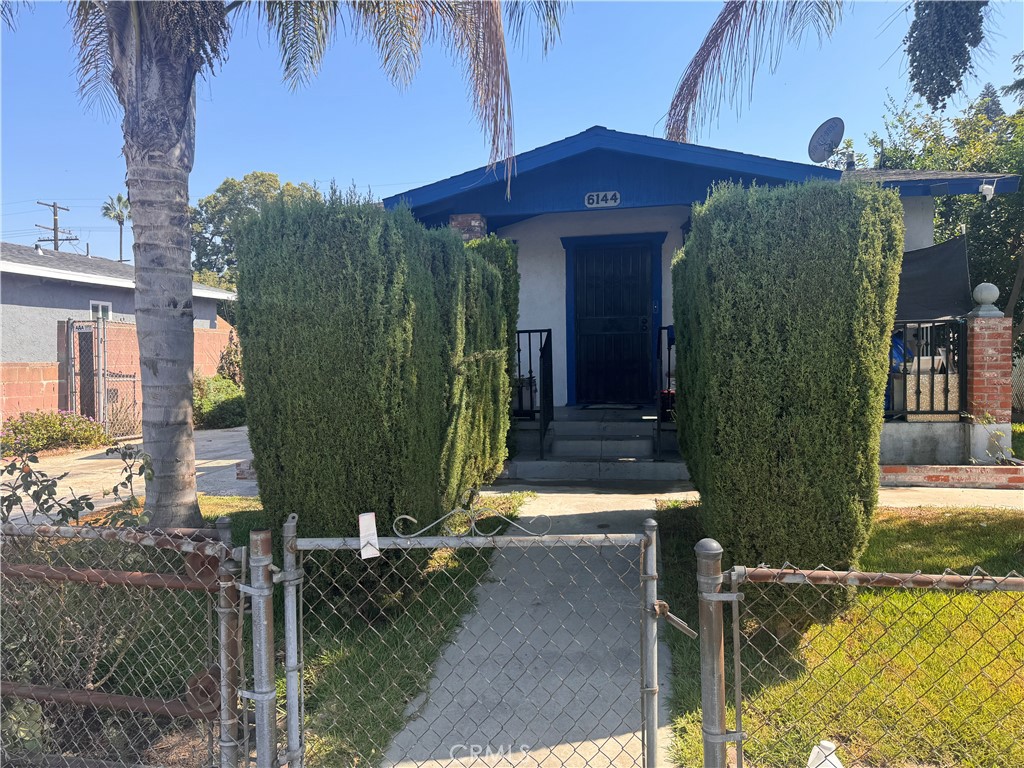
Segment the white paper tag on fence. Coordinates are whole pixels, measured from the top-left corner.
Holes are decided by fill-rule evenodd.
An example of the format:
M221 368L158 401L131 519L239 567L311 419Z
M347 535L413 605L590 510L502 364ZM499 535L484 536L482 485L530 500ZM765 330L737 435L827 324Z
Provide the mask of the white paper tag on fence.
M359 515L359 531L361 551L361 558L365 560L380 556L380 553L375 518L375 513L370 512L368 513L363 513Z

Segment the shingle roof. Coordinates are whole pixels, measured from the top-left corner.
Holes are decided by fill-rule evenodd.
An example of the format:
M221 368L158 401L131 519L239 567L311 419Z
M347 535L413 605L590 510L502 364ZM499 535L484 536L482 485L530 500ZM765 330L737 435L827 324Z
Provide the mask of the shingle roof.
M84 282L134 288L135 272L133 264L121 263L100 257L88 257L77 254L36 248L13 243L2 242L0 246L0 271L36 275L53 279L63 279L72 282ZM193 295L206 298L234 300L237 295L229 291L193 282Z
M903 196L922 195L937 195L978 193L981 183L993 183L995 194L1008 194L1018 191L1020 177L1014 174L973 172L894 169L893 168L844 170L842 178L845 182L849 180L875 183L898 188Z

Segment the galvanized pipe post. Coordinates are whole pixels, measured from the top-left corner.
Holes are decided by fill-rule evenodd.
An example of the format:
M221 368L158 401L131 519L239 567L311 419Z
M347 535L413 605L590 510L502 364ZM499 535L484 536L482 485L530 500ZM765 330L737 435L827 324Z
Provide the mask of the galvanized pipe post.
M221 541L228 553L221 559L218 575L219 588L217 608L219 635L220 693L219 760L220 768L237 768L239 761L240 729L238 696L240 681L239 669L241 652L238 604L240 597L237 580L240 565L231 557L232 547L230 528L230 519L221 516L216 522Z
M255 717L256 768L277 768L276 705L276 689L274 673L273 595L271 535L269 531L251 531L250 536L250 585L247 591L251 593L253 648L253 690L251 696L254 701Z
M642 684L644 727L645 768L656 768L658 751L658 729L659 701L658 678L658 623L655 605L658 598L657 589L657 523L652 519L646 519L644 525L645 537L643 553L643 576L644 586L642 642L643 679Z
M713 539L704 538L695 547L697 562L697 576L699 600L698 608L699 626L703 748L705 768L726 768L727 764L724 629L722 602L707 597L721 591L723 579L721 564L723 552L721 545Z
M287 738L286 758L289 768L302 768L304 753L304 748L302 728L303 716L303 697L301 688L302 660L301 640L298 617L299 587L303 575L299 569L297 553L297 515L291 513L283 527L283 561L285 652Z

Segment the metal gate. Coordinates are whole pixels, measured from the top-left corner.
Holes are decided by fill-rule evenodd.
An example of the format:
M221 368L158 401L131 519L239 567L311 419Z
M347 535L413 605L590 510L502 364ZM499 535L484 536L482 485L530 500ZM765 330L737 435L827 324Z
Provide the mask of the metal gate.
M135 436L141 433L141 382L134 325L98 319L96 320L67 320L67 376L68 410L95 419L101 423L113 437Z
M461 766L470 764L549 766L654 766L656 762L658 713L655 524L649 520L643 534L541 535L495 515L483 521L458 510L430 527L446 535L403 534L398 529L415 521L399 517L393 537L303 538L296 535L297 519L292 515L283 529L283 570L273 568L269 532L254 532L250 547L253 636L253 691L242 694L254 700L257 766ZM275 665L273 582L284 584L284 666ZM281 702L275 680L285 679Z

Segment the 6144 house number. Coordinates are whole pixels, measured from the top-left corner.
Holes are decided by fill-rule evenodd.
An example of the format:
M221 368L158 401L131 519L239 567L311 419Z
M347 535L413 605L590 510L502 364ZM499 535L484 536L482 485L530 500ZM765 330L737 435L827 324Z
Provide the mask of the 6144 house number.
M584 200L586 208L600 208L617 207L620 203L621 198L617 191L604 191L600 192L591 192L586 194Z

